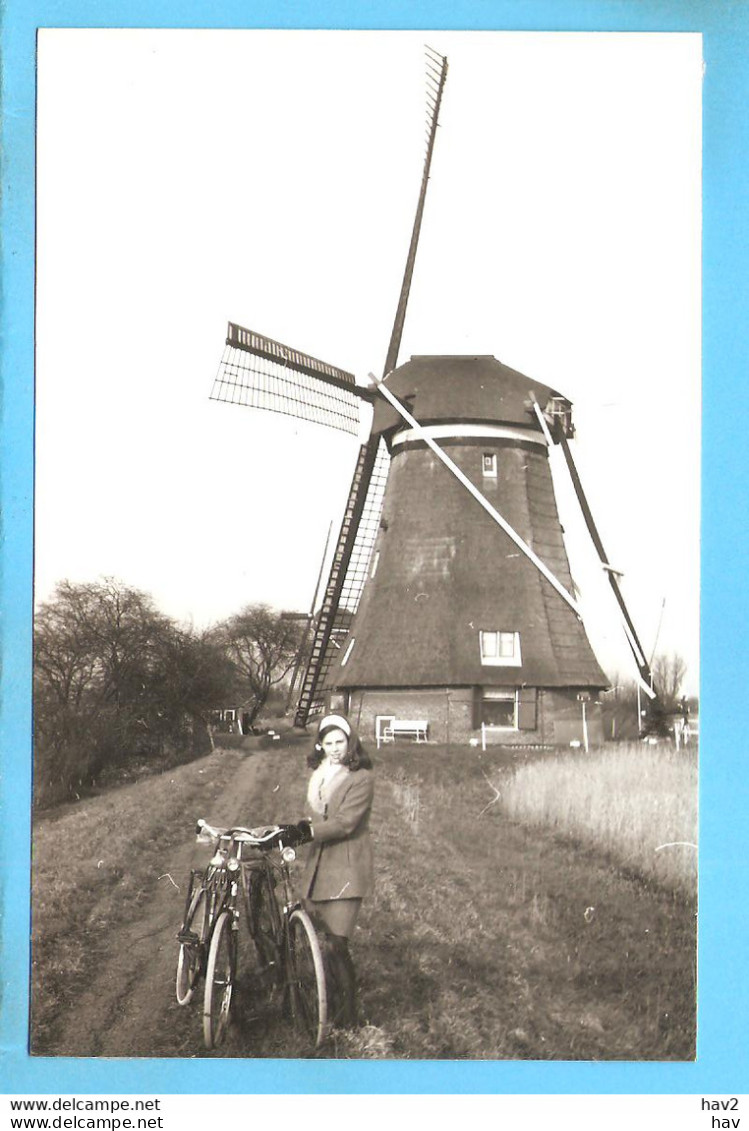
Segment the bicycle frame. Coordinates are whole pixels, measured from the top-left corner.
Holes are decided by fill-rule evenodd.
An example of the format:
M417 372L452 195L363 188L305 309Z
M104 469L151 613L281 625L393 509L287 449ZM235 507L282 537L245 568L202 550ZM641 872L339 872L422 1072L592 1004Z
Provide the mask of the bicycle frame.
M216 845L214 853L205 870L191 869L182 927L177 936L180 946L180 961L178 967L178 1002L185 1005L191 998L194 985L206 972L206 965L215 926L224 911L228 912L232 933L238 930L239 911L237 905L237 897L240 885L238 879L241 855L241 846L238 855L234 848L234 838L230 832L215 837ZM201 893L206 902L201 914L198 934L193 928L192 917L199 906ZM184 961L190 968L180 994L180 970Z
M249 914L249 929L259 956L262 970L272 976L275 988L282 991L284 1008L296 1026L304 1031L317 1047L324 1041L329 1029L327 1017L327 987L321 946L313 924L294 892L289 866L295 855L293 848L282 849L279 861L271 860L267 849L253 865L247 864L246 903ZM262 923L263 909L271 922Z
M262 849L249 860L242 860L243 892L248 928L262 960L270 964L277 964L279 976L286 980L289 962L288 943L288 921L293 911L301 907L301 901L295 896L290 874L289 863L294 857L293 849L282 849L280 861L271 860L269 849ZM258 900L262 901L263 892L267 893L266 906L271 918L270 929L265 931L257 915ZM269 946L273 952L271 957L267 952Z
M216 830L201 821L199 839L214 845L213 855L204 871L192 870L182 927L178 935L180 946L177 980L178 1003L187 1004L200 977L205 976L204 1033L207 1047L212 1048L221 1040L228 1021L237 962L237 935L243 916L258 957L259 986L282 992L284 1005L297 1025L302 1024L318 1046L326 1035L326 989L321 950L314 928L294 891L289 865L295 858L294 849L279 842L278 827L255 832L239 828ZM271 859L271 852L279 849L279 859Z

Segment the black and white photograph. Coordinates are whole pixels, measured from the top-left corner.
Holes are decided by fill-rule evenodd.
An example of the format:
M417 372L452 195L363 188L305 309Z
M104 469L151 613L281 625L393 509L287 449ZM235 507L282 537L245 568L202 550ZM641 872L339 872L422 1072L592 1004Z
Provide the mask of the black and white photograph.
M41 28L38 36L34 557L34 725L30 1054L37 1057L693 1062L696 1058L700 572L702 36L652 33Z

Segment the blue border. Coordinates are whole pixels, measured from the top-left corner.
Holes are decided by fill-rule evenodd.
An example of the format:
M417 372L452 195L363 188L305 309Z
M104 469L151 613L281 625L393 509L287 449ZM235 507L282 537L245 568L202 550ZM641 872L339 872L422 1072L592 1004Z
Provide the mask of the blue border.
M744 761L747 602L743 568L747 558L747 525L741 503L748 458L739 433L744 408L741 379L747 371L748 210L749 5L733 0L486 0L423 0L417 5L356 0L274 4L270 2L135 0L5 0L3 11L3 97L2 516L2 713L0 717L4 814L0 829L5 905L13 909L3 925L1 1042L6 1090L14 1092L248 1093L252 1092L749 1093L747 983L743 943L749 936L747 904L746 772ZM30 792L30 630L32 558L35 36L40 27L223 27L434 28L488 30L690 31L704 35L704 305L703 610L701 907L699 1056L696 1064L488 1062L315 1062L31 1059L25 1053L28 1004L28 919L18 909L27 907Z

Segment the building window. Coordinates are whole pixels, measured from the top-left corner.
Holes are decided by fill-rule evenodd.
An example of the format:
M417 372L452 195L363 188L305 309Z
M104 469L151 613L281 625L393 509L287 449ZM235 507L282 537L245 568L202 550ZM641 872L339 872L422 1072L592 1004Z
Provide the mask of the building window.
M511 631L480 631L480 641L481 662L485 665L502 666L521 666L520 633Z
M349 658L355 643L355 638L352 638L349 643L341 660L341 666L344 666L347 662Z
M376 574L379 561L380 553L378 549L374 555L370 577L373 579Z
M506 687L476 686L473 690L473 706L472 725L474 729L512 730L534 732L538 730L538 696L536 688L525 686L516 688Z
M482 726L496 728L518 730L518 692L514 689L491 689L485 688L483 694L481 708L481 718Z
M489 478L496 479L498 474L497 469L497 455L494 453L483 453L482 458L482 473L484 478Z

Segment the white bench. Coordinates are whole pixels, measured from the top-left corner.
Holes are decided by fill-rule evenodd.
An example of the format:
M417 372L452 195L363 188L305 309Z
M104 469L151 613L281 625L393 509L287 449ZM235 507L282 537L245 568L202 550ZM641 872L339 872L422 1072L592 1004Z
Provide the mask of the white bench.
M401 737L412 737L417 742L427 742L428 720L406 720L392 719L383 729L378 739L378 745L392 742Z

